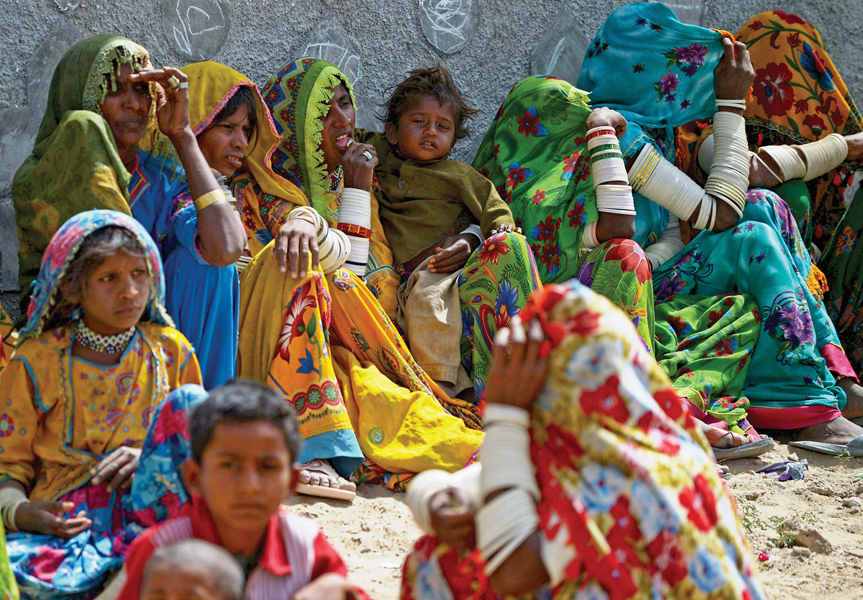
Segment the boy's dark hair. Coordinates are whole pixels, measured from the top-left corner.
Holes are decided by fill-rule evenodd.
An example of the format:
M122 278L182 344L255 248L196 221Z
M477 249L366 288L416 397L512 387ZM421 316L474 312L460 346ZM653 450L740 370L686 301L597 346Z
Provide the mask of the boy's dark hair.
M208 128L215 126L234 115L241 107L245 106L248 110L248 123L249 133L247 137L250 144L257 134L258 120L257 106L258 100L257 94L251 86L245 85L241 85L234 94L228 101L222 110L217 114Z
M48 316L44 329L49 330L60 326L71 320L72 314L79 306L82 295L86 292L86 285L90 275L110 256L118 252L146 259L147 255L137 238L132 232L122 227L108 226L99 229L88 236L81 244L59 283L60 288L53 308Z
M279 428L284 434L286 443L293 462L298 456L302 445L295 412L285 398L278 392L260 383L249 380L233 380L209 393L209 397L193 409L190 418L191 448L193 458L199 463L216 427L223 423L245 423L257 421L269 422Z
M398 128L398 120L412 99L418 96L428 95L433 96L437 99L441 106L448 104L452 105L455 116L455 140L461 139L469 134L465 125L468 120L473 118L479 111L471 106L464 100L449 71L437 61L434 67L415 69L408 72L406 79L397 85L388 89L393 91L388 99L380 106L386 110L385 120Z
M202 571L211 579L213 589L218 592L223 600L242 600L244 595L245 576L241 566L233 556L225 549L197 538L191 538L157 548L146 564L141 579L142 591L153 570L162 565L187 567Z

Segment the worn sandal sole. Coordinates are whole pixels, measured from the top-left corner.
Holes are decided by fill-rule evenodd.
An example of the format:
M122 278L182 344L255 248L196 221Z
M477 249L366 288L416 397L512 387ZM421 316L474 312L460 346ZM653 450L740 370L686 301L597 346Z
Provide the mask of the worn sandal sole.
M297 493L315 497L322 497L345 501L352 502L356 496L356 492L334 488L321 486L315 486L305 483L297 483L296 490Z
M732 448L714 448L713 451L717 460L727 460L749 458L754 458L772 449L775 445L774 439L765 437L760 440Z

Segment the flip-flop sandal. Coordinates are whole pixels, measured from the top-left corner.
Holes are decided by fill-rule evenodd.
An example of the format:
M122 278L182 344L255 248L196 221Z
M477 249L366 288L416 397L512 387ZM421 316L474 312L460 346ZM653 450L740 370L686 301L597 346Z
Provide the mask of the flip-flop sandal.
M714 454L717 460L727 460L749 458L754 458L771 450L776 445L773 439L765 436L760 440L730 448L713 448Z
M863 457L863 435L859 435L845 445L839 444L810 441L793 441L789 443L789 446L800 448L813 452L836 456L849 455L853 457Z
M296 492L302 494L310 496L328 498L350 502L354 500L357 492L328 486L314 485L307 483L298 482L296 486ZM314 460L304 464L304 470L316 471L331 477L341 478L336 471L328 464L322 461Z

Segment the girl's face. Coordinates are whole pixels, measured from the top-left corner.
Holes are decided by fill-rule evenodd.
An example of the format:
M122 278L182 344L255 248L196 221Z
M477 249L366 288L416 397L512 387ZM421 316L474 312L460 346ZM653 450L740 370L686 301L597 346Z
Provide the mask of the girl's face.
M133 256L119 251L104 260L89 276L83 290L80 304L85 324L95 332L104 335L113 335L127 330L137 324L146 309L149 297L149 274L146 261L143 257Z

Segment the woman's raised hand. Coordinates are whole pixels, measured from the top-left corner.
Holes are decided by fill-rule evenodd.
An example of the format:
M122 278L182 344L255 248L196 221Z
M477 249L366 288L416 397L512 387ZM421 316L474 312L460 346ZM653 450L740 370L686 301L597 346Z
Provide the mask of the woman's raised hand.
M303 219L289 219L280 229L276 238L273 258L278 261L279 269L282 273L289 272L290 277L294 279L298 277L304 278L308 272L309 254L312 259L312 270L318 269L319 263L319 249L317 241L317 233L314 225Z
M510 326L499 329L494 342L494 357L485 391L486 402L512 405L524 409L529 409L544 387L547 373L547 342L539 321L535 320L530 323L526 333L520 318L517 314L511 319Z
M15 523L18 529L23 532L43 534L71 538L86 530L92 525L92 521L86 516L86 512L82 510L74 517L67 518L62 515L67 512L73 510L75 505L70 502L38 501L20 504L15 514Z
M613 128L618 139L622 138L626 131L627 127L627 121L620 113L606 107L599 107L592 110L586 121L586 126L588 130L598 127L609 127Z
M714 71L714 83L716 99L734 100L745 99L749 96L750 89L755 78L755 74L745 42L733 42L727 38L723 38L724 56Z
M180 83L188 83L188 77L180 70L170 67L165 67L161 69L143 69L131 75L129 80L151 83L155 83L156 105L156 112L160 131L171 139L175 138L187 131L191 133L188 109L188 89L183 87L171 87L170 81L173 76Z
M370 191L372 182L374 169L379 163L374 147L368 144L353 142L348 146L343 155L341 164L344 174L344 187Z

